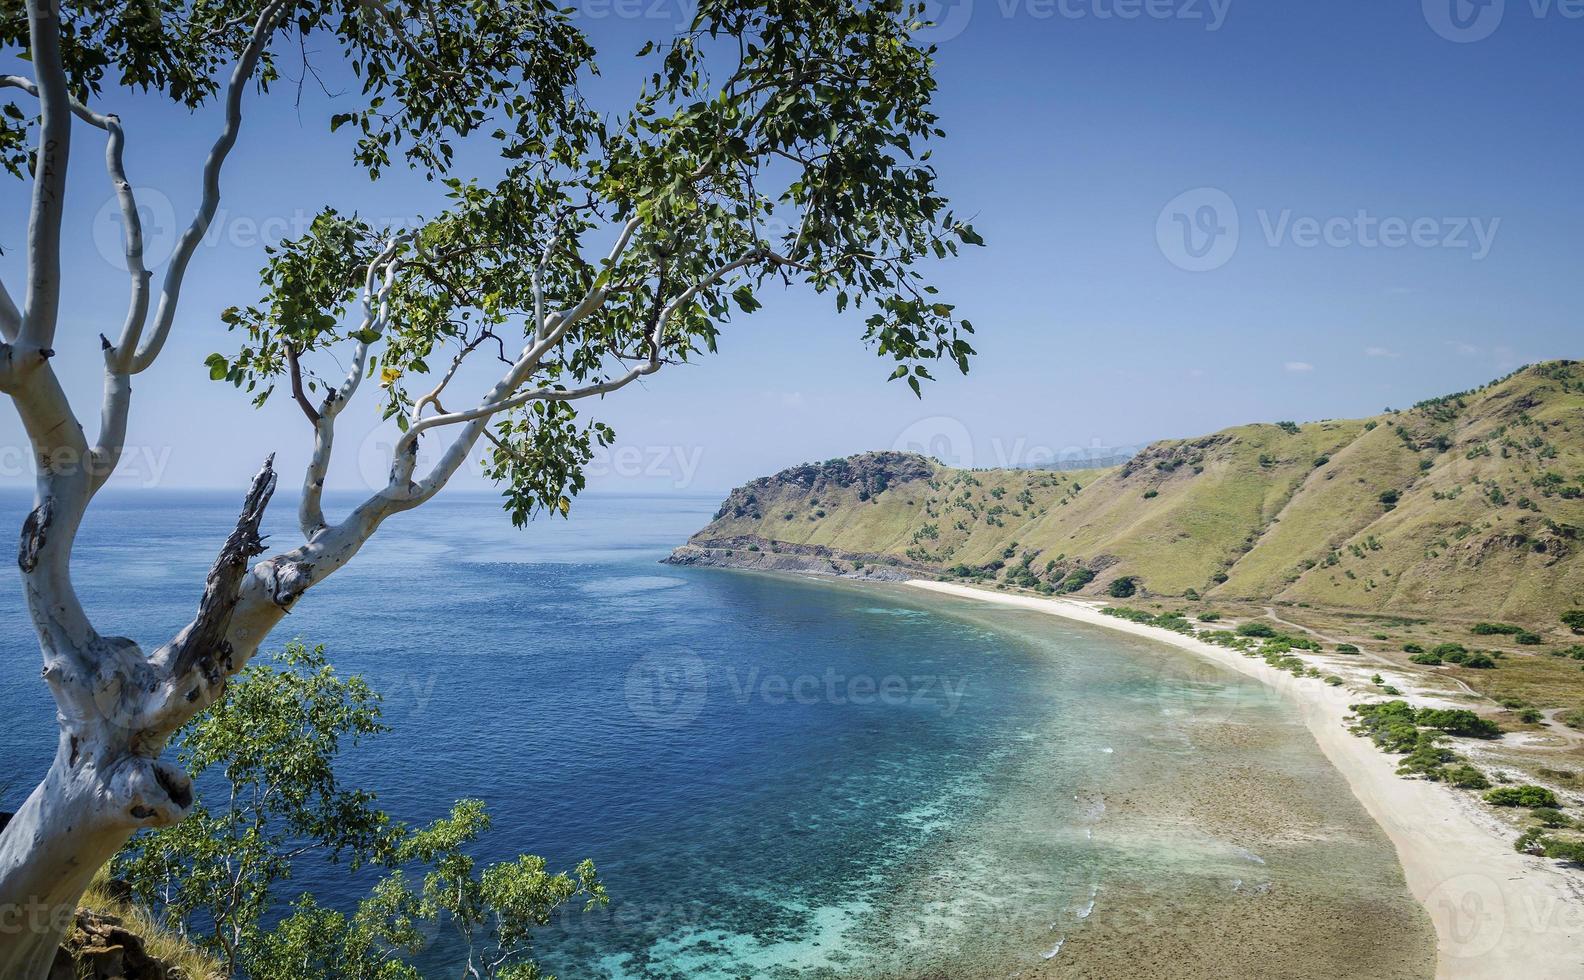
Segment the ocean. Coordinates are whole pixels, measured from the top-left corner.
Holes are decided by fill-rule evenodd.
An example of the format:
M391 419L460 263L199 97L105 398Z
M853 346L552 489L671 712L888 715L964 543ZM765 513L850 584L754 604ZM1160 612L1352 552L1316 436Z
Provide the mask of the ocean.
M352 564L312 592L276 632L268 650L295 638L324 645L340 672L363 674L382 695L388 733L344 754L344 782L374 790L393 817L418 824L442 815L463 796L486 800L495 824L478 852L487 861L540 853L558 870L592 857L613 897L607 909L563 915L535 941L541 966L562 978L911 977L1295 975L1429 976L1430 925L1405 890L1390 847L1301 728L1267 689L1165 646L1039 615L890 587L661 565L659 560L711 517L716 497L587 495L560 517L512 530L495 497L454 494L391 521ZM100 630L156 645L190 618L210 559L233 521L239 494L107 493L88 518L74 564L82 598ZM15 808L54 749L54 714L13 572L0 577L0 713L7 719L0 808ZM282 891L349 908L368 883L337 866L309 866ZM437 930L421 964L435 978L459 974L455 938ZM275 503L270 526L278 546L296 541L290 500ZM18 528L29 500L0 492L0 524Z

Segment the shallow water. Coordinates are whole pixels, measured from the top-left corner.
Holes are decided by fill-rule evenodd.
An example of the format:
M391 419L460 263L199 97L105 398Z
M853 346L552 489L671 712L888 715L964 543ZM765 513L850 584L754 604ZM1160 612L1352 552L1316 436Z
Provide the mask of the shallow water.
M1342 975L1367 963L1369 976L1427 976L1428 924L1407 898L1389 846L1303 731L1265 688L1163 646L1039 615L893 588L657 565L657 560L710 517L714 498L586 497L572 516L512 532L492 498L456 497L395 519L355 563L314 592L276 635L323 642L342 671L365 673L383 694L391 733L349 755L344 771L402 820L432 820L460 796L485 798L496 821L484 858L541 852L558 868L593 857L614 899L606 910L565 915L539 941L541 963L563 977L653 978L1199 975ZM77 565L85 601L103 630L155 642L190 616L208 560L234 514L233 494L111 498L87 526ZM0 711L9 719L0 804L14 804L53 750L52 710L23 616L0 619ZM310 868L295 884L345 905L367 884L332 868ZM455 975L456 951L442 933L426 955L432 976ZM0 495L0 522L19 524L26 502ZM20 610L14 575L0 582L0 608ZM289 541L290 501L275 506L277 541Z

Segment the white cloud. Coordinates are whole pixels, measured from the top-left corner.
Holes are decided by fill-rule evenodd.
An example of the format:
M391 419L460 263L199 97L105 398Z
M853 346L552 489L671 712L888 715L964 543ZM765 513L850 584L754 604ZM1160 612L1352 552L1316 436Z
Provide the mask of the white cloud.
M1308 362L1296 361L1289 361L1284 364L1284 368L1287 372L1294 373L1308 373L1314 371L1314 365Z
M1401 357L1400 353L1384 347L1375 346L1365 347L1365 352L1366 356L1374 358L1392 358Z

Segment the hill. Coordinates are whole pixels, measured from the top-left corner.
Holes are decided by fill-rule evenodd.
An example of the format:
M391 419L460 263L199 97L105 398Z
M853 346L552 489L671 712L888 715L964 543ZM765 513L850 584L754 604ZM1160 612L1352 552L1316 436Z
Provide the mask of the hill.
M734 490L711 522L673 555L672 561L884 577L925 576L987 581L1044 592L1119 593L1291 604L1443 619L1496 619L1555 625L1559 610L1584 607L1584 563L1579 554L1584 517L1584 364L1560 360L1529 367L1488 385L1368 419L1245 425L1195 439L1158 442L1122 466L1090 471L957 470L913 454L885 452L798 466Z

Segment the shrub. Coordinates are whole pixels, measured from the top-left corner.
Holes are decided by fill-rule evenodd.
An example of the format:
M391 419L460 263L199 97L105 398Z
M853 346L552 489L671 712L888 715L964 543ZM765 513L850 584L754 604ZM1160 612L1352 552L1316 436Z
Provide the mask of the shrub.
M1200 622L1209 623L1217 622L1222 619L1222 614L1212 611L1202 613L1197 617Z
M1448 768L1444 775L1445 781L1451 785L1458 788L1478 790L1488 789L1490 782L1482 772L1474 767L1465 763L1454 767Z
M1325 678L1325 683L1332 687L1340 686L1344 683L1341 677L1334 675L1330 675Z
M1339 654L1357 655L1361 653L1360 648L1353 644L1347 643L1337 644L1336 651Z
M1573 821L1559 809L1548 807L1536 807L1531 811L1531 816L1540 822L1542 826L1553 829L1572 827Z
M1506 624L1480 622L1471 628L1471 633L1478 635L1516 635L1525 631L1520 627Z
M1313 462L1313 466L1317 468L1327 465L1331 460L1330 456L1322 454L1316 457Z
M1520 721L1527 724L1536 724L1543 720L1543 713L1538 709L1531 707L1520 710L1519 715Z
M1561 622L1572 630L1575 634L1584 634L1584 610L1570 610L1561 615Z
M1236 631L1240 636L1259 638L1274 638L1278 636L1277 631L1268 624L1256 621L1245 623L1239 626Z
M1558 718L1563 724L1571 728L1584 730L1584 708L1574 708L1560 714Z
M1405 701L1396 700L1381 703L1352 705L1351 709L1359 720L1354 730L1369 736L1376 745L1388 752L1409 752L1417 745L1419 733L1415 723L1414 710Z
M1409 658L1411 662L1422 665L1435 666L1439 666L1443 664L1443 660L1439 655L1432 653L1418 653Z
M1425 653L1424 648L1420 645L1416 643L1408 643L1403 646L1403 651L1407 653L1414 654Z
M1462 665L1467 668L1478 669L1493 669L1497 666L1495 661L1491 656L1481 652L1468 655L1467 658L1462 661Z
M1451 642L1440 644L1433 648L1433 652L1445 658L1458 654L1466 654L1468 649L1461 644Z
M1498 738L1502 733L1500 727L1494 722L1466 709L1450 709L1424 708L1418 710L1415 716L1416 723L1422 726L1439 730L1452 735L1479 738Z
M1396 490L1388 490L1381 493L1378 498L1381 504L1388 510L1394 509L1396 505L1400 502L1401 496L1400 492Z
M1109 595L1114 598L1129 598L1137 594L1137 584L1135 579L1131 577L1122 577L1112 581L1107 590Z
M1541 635L1530 632L1521 632L1516 635L1516 642L1521 645L1530 646L1540 645L1544 643L1544 639Z
M1077 592L1094 580L1096 573L1085 568L1078 568L1067 575L1060 587L1064 592Z
M1159 497L1159 491L1155 489L1151 489L1143 493L1143 499L1153 499Z
M1495 788L1486 793L1483 798L1488 804L1505 807L1556 808L1560 805L1555 795L1549 789L1531 784L1525 784L1520 786Z

